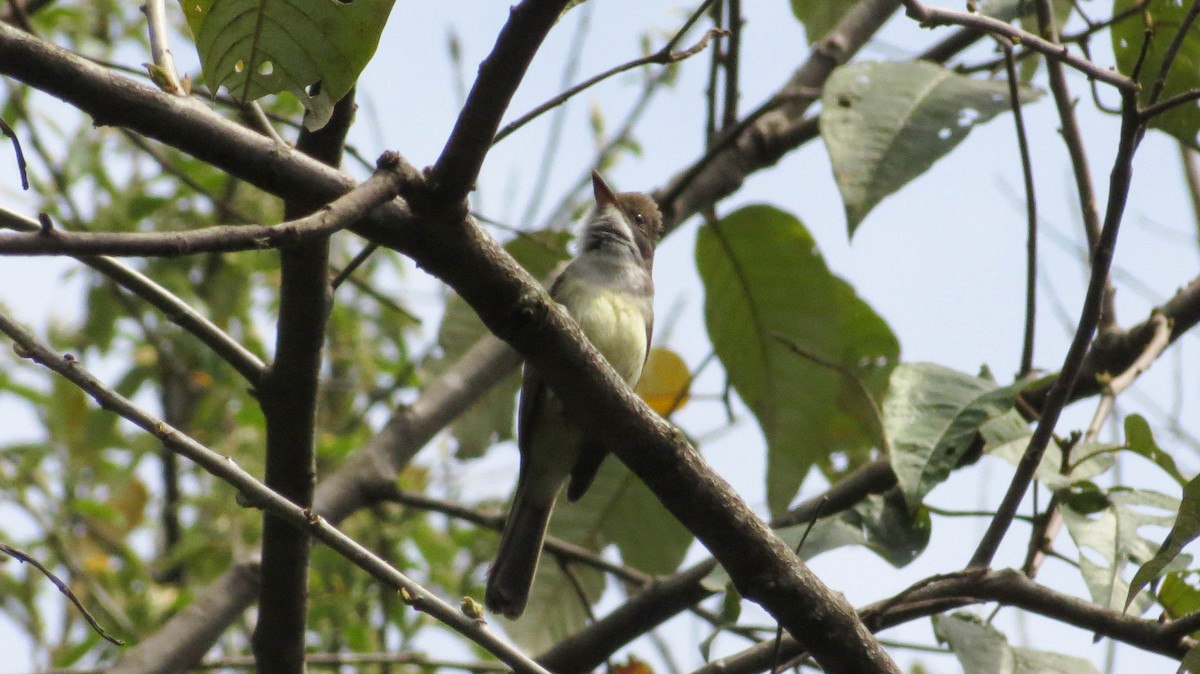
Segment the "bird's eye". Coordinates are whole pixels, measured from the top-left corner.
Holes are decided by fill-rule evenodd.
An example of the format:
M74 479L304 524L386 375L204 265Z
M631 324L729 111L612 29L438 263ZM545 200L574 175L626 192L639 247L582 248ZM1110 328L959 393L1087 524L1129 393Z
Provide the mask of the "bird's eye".
M638 225L645 225L645 216L641 213L635 213L635 219Z

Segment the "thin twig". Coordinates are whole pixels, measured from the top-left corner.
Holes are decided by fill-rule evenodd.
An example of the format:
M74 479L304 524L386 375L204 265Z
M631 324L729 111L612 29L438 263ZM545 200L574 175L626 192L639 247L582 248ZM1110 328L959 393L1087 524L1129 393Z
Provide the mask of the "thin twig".
M1089 77L1109 84L1124 92L1136 91L1136 83L1128 77L1071 54L1064 45L1046 39L994 18L978 13L965 12L931 7L916 0L902 0L908 15L918 21L924 27L943 25L959 25L990 33L1024 45L1047 56L1049 60L1059 61L1083 73Z
M740 92L740 80L739 71L741 32L743 20L740 5L740 0L726 0L728 11L728 46L723 52L722 63L724 67L724 96L721 127L725 128L735 125L738 119L737 111Z
M144 274L113 258L102 256L81 256L77 259L149 303L163 313L167 319L198 339L220 358L228 363L249 382L256 384L266 366L260 358L181 299ZM43 229L38 223L0 207L0 226L25 232L39 232Z
M1195 88L1181 92L1156 103L1147 106L1140 111L1141 118L1145 121L1148 121L1154 117L1170 110L1176 107L1190 103L1200 99L1200 88Z
M11 140L15 154L17 168L21 181L22 189L27 191L29 188L27 169L27 165L19 140L15 132L9 124L0 117L0 131Z
M1094 254L1100 234L1101 225L1096 195L1081 131L1075 111L1075 102L1070 92L1062 63L1048 58L1046 63L1049 82L1061 125L1061 134L1070 158L1085 233L1087 238L1090 255ZM1035 4L1040 29L1045 37L1054 43L1058 43L1058 32L1050 0L1036 0ZM1099 326L1103 329L1108 329L1115 325L1116 319L1111 282L1106 279L1106 287L1102 302Z
M90 626L104 639L118 646L125 645L123 641L111 635L99 625L95 619L66 584L34 558L14 547L0 543L0 551L25 563L29 563L50 580L62 594L66 596L81 613Z
M684 60L704 50L712 38L721 36L725 33L717 29L710 29L695 45L683 51L674 51L669 43L657 52L619 65L592 77L572 87L552 98L505 126L497 132L492 142L495 145L529 122L549 110L560 105L579 93L610 77L643 65L658 64L666 65Z
M1013 113L1024 183L1027 221L1025 317L1022 354L1017 376L1022 379L1033 371L1034 338L1036 323L1037 246L1037 202L1031 160L1020 98L1017 72L1011 43L1003 39L1000 43L1003 51L1009 87L1010 101Z
M1170 71L1175 62L1184 42L1188 37L1192 25L1200 14L1200 0L1193 0L1191 6L1181 22L1178 30L1164 54L1161 65L1147 102L1150 105L1156 104L1165 88Z
M503 530L504 520L502 516L486 514L477 510L454 503L422 494L408 492L400 489L393 484L386 489L377 491L376 496L384 501L431 512L435 512L496 531ZM653 581L653 577L634 568L613 563L605 559L600 555L582 547L552 536L547 536L545 544L546 550L563 559L583 564L612 575L627 583L644 586Z
M1181 141L1178 143L1184 174L1188 188L1188 192L1192 206L1192 212L1193 224L1197 230L1196 242L1200 244L1200 164L1197 160L1197 152Z
M187 94L181 85L169 44L169 31L164 0L146 0L141 10L146 14L150 46L153 65L148 67L151 71L151 79L167 93L174 94Z
M1135 91L1123 92L1123 110L1120 140L1111 174L1108 204L1103 228L1093 255L1092 272L1077 329L1058 376L1051 387L1042 410L1042 415L997 512L969 562L968 567L987 567L991 562L1032 480L1053 433L1055 425L1071 394L1102 312L1103 298L1108 288L1109 272L1132 177L1132 163L1140 130Z

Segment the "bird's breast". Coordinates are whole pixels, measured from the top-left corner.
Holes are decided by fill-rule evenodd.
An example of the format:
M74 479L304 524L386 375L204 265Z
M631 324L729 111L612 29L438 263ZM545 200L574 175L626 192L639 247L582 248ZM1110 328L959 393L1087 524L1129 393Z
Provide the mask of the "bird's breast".
M573 316L585 334L621 377L631 384L635 384L640 377L648 346L646 328L648 320L649 300L633 293L605 288L590 287L581 283L565 289L559 300Z

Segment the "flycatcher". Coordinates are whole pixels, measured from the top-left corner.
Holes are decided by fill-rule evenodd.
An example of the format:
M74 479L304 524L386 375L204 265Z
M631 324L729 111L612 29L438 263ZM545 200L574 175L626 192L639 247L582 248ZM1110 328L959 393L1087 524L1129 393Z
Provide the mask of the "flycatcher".
M592 172L595 206L589 213L583 227L581 251L553 283L549 294L575 319L584 333L620 376L633 386L639 379L648 354L653 325L653 291L652 268L655 246L661 234L662 217L652 198L640 193L615 194L598 173ZM524 612L556 497L566 482L568 500L578 500L592 483L608 449L588 437L563 416L562 405L532 368L525 366L518 410L518 444L521 458L518 482L495 562L489 572L485 601L490 610L514 620Z

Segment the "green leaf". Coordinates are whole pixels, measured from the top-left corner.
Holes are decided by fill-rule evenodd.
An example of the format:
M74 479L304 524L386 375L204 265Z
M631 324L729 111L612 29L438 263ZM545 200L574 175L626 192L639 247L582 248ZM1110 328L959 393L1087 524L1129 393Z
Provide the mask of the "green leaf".
M1007 84L1000 81L972 79L926 61L899 62L856 62L835 69L824 88L820 126L845 207L851 235L876 204L922 173L961 142L972 128L1011 108ZM1034 89L1022 89L1021 102L1030 102L1040 95Z
M460 459L478 458L490 445L513 438L513 421L515 413L515 396L520 387L520 372L511 375L495 386L451 424L451 431L457 443L456 456ZM426 378L436 378L445 372L482 338L490 334L472 308L456 295L449 299L438 334L441 356L425 364ZM567 258L566 247L571 235L566 232L537 232L516 237L506 245L506 250L528 271L537 278L545 278L556 265Z
M1047 447L1035 474L1036 479L1052 490L1057 491L1063 490L1072 484L1091 479L1105 472L1113 465L1115 452L1119 445L1108 443L1080 443L1072 449L1067 471L1063 473L1062 450L1052 441ZM995 447L989 446L988 454L1003 459L1015 466L1021 461L1032 435L1028 434Z
M214 93L222 85L241 102L256 100L266 95L290 90L306 108L305 125L312 130L322 127L329 119L333 107L351 88L374 53L394 0L356 0L352 3L333 0L294 0L290 2L267 2L263 0L180 0L194 37L206 80ZM318 83L321 90L313 96L308 95L305 88Z
M1142 416L1135 414L1127 415L1124 423L1127 447L1133 452L1150 460L1161 468L1181 485L1189 484L1188 480L1179 472L1173 458L1158 446L1148 423Z
M1158 599L1169 618L1176 619L1200 610L1200 573L1195 570L1171 572L1165 575L1158 591Z
M823 37L833 29L847 11L856 4L855 0L824 0L816 2L809 0L791 0L791 8L794 15L804 27L807 39L810 45Z
M882 495L871 495L851 508L833 517L823 518L813 525L800 550L800 556L807 560L823 552L848 545L863 545L897 568L901 568L915 559L927 546L931 531L931 522L928 512L922 508L912 511L908 508L900 489L893 489ZM806 523L779 530L779 535L791 546L795 547L810 525Z
M1150 491L1115 488L1107 493L1109 505L1094 516L1083 514L1067 506L1061 509L1062 516L1070 534L1080 552L1078 559L1082 576L1095 602L1108 609L1121 610L1126 606L1131 587L1121 575L1128 564L1143 564L1154 556L1158 545L1137 533L1144 526L1165 527L1171 524L1180 505L1179 499ZM1153 603L1153 598L1143 591L1128 603L1138 616ZM1180 555L1167 565L1168 570L1184 569L1190 561L1189 555Z
M664 574L677 570L693 537L661 504L649 489L620 462L609 456L604 462L585 498L573 503L563 501L558 504L551 526L551 534L599 552L609 544L616 544L624 563L652 574Z
M1191 648L1185 655L1181 662L1181 668L1194 674L1200 674L1200 645Z
M1175 560L1186 545L1200 535L1200 476L1196 476L1184 486L1183 495L1175 521L1168 535L1152 558L1140 567L1133 577L1125 603L1126 610L1138 592L1161 574L1168 564Z
M1010 646L1004 634L973 613L957 612L949 616L939 615L932 618L936 638L941 642L948 644L962 666L964 674L1044 674L1050 672L1069 672L1073 674L1098 674L1098 670L1088 661L1081 658L1049 652Z
M883 405L884 426L891 443L891 463L910 506L915 508L933 487L944 481L970 446L984 424L1005 414L1013 408L1016 394L1030 382L1022 382L1001 388L990 380L974 377L931 363L900 364L892 373L888 394Z
M1148 104L1163 64L1165 53L1178 34L1190 4L1174 0L1149 0L1141 10L1113 25L1111 32L1118 71L1131 77L1142 52L1146 33L1149 28L1150 40L1139 75L1139 104ZM1165 100L1174 95L1200 86L1200 31L1194 25L1183 41L1169 72L1159 100ZM1149 126L1162 130L1195 149L1200 149L1200 106L1194 101L1149 119ZM1113 12L1116 16L1130 9L1144 0L1114 0Z
M696 245L697 266L706 291L705 314L709 336L732 385L756 417L768 443L767 499L772 513L784 512L810 468L838 452L853 453L878 445L879 429L870 403L858 386L844 375L801 356L788 347L792 344L852 372L877 401L900 354L898 342L885 322L844 281L829 272L810 234L794 216L769 206L757 205L743 208L699 230Z

